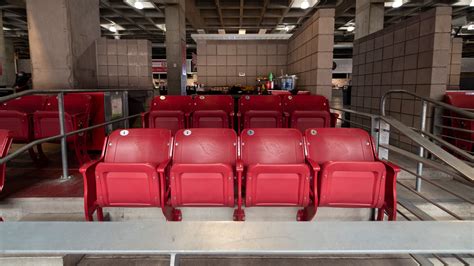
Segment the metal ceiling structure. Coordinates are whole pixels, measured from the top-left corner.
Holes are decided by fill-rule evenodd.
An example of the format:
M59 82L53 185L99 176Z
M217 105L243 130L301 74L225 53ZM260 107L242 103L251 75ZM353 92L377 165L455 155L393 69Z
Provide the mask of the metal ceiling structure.
M355 22L355 0L320 0L314 5L304 10L299 7L301 0L185 0L186 7L188 55L195 50L195 44L190 35L203 31L208 34L217 33L219 29L224 29L226 33L235 34L241 29L245 29L247 33L257 33L263 29L268 33L292 33L320 8L335 8L336 12L335 23L335 41L336 47L334 53L335 58L351 57L352 49L346 45L342 45L338 48L337 43L349 43L353 41L354 33L346 30L347 25ZM112 39L117 35L122 39L147 39L153 42L153 57L158 58L166 58L165 46L165 33L162 27L165 23L165 0L145 0L150 4L145 8L140 10L135 8L124 0L100 0L101 25L115 23L124 29L116 34L101 26L102 35ZM386 0L385 17L385 27L398 22L435 6L453 6L453 19L465 23L474 22L474 9L466 4L470 0L407 0L400 8L392 8L390 2ZM3 20L5 29L5 36L14 40L16 50L21 58L29 58L28 43L27 20L25 6L25 0L0 0L0 8L3 12ZM454 25L452 34L457 34L464 39L463 57L474 57L474 31L462 30L462 25ZM285 26L289 26L289 32L285 31Z

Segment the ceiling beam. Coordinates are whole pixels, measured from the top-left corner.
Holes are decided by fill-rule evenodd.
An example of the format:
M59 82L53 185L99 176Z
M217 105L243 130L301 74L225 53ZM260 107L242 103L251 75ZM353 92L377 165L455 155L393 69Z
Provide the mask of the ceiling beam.
M257 25L257 26L261 26L261 24L263 20L267 7L270 1L269 0L265 0L263 5L262 12L261 12L259 21Z
M196 30L205 28L206 24L200 13L200 10L196 7L195 2L194 0L186 0L185 5L185 14L186 18L191 26Z
M239 27L242 27L243 23L243 14L244 0L240 0L240 8L239 6L240 12L239 23Z
M276 26L275 27L281 24L282 24L283 21L286 16L289 12L291 8L292 5L294 4L295 0L290 0L288 7L283 11L282 15L279 19Z
M220 2L219 0L215 0L215 2L219 16L220 24L221 22L221 27L225 27L224 26L222 11L220 6Z

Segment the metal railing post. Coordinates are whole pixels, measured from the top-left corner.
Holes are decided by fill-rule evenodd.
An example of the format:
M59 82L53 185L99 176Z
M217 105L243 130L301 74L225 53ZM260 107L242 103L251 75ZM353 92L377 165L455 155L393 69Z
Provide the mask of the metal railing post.
M425 131L426 127L427 111L428 104L426 101L422 101L422 109L420 119L420 130L421 136L425 137L424 136L423 131ZM416 179L416 183L415 187L417 192L421 192L421 185L422 179L417 176ZM416 174L420 176L422 175L423 169L423 163L419 162L418 161ZM422 159L424 156L424 147L420 145L419 150L419 155Z
M67 147L67 136L65 136L66 131L65 128L65 119L64 98L64 92L59 92L57 98L58 96L58 111L59 115L60 133L60 134L64 136L61 138L61 148L62 170L62 174L61 179L70 179L71 177L68 173L68 168Z

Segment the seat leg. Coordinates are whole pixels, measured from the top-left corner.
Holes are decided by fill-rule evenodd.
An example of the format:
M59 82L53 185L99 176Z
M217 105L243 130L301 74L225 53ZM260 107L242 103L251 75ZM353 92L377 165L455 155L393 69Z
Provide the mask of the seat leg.
M94 213L97 208L98 207L89 206L85 204L84 208L85 218L86 221L94 221L93 216Z
M239 208L238 208L234 210L233 219L235 221L245 221L245 211L243 209Z
M98 207L97 210L97 217L98 221L104 221L103 209L100 207Z
M80 165L81 165L91 160L87 151L87 145L85 136L78 136L74 138L74 148L77 160Z
M48 159L44 153L42 149L41 143L36 146L37 150L36 152L33 147L29 149L28 150L30 156L34 163L40 165L45 165L48 161Z
M166 206L162 207L162 211L167 221L181 221L182 219L182 215L181 210L180 210L168 205L164 205Z
M377 216L376 220L378 221L382 221L384 220L385 212L385 207L381 207L383 208L379 208L377 211Z
M302 209L298 210L297 217L297 221L311 221L314 217L316 215L317 209L314 205L310 205Z

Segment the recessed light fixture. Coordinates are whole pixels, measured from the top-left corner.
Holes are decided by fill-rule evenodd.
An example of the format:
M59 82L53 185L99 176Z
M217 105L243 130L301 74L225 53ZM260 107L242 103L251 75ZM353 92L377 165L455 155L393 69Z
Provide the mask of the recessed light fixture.
M7 31L12 29L5 27L3 27L3 30Z
M226 33L224 29L218 29L218 33L221 34L225 34Z
M309 8L310 4L309 4L308 0L303 0L303 2L301 4L301 9L305 9Z
M205 34L205 30L203 29L197 29L197 32L200 34Z
M472 31L474 30L474 24L471 24L467 26L467 30Z
M259 29L258 34L265 34L267 30L268 29Z
M119 31L125 30L124 28L117 24L111 21L111 23L107 24L101 24L100 26L105 29L109 30L111 32L115 33Z
M161 29L163 32L166 32L166 24L156 24L157 28Z
M471 0L470 5L472 7L474 7L474 0Z
M349 32L353 32L355 30L355 26L353 25L349 25L346 30Z
M109 32L110 31L114 33L118 32L117 31L117 29L114 25L110 25L112 26L109 26L108 30L109 28Z
M246 34L246 29L239 29L238 34Z
M394 0L393 4L392 2L392 7L395 8L401 7L403 4L403 0Z
M134 5L134 6L136 9L140 9L140 10L144 8L143 2L140 0L135 0Z

